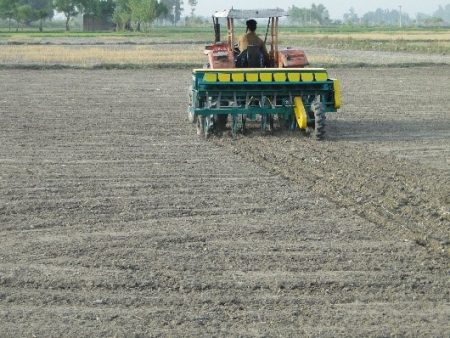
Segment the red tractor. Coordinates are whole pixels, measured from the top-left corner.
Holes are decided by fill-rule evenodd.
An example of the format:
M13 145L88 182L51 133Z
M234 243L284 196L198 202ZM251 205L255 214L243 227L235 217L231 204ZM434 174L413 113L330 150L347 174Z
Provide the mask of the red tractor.
M208 68L215 69L219 69L236 68L236 59L240 52L235 44L236 39L235 32L235 20L245 20L249 18L253 18L257 19L268 18L264 42L270 46L269 53L269 63L267 66L271 68L303 68L309 64L304 51L290 48L279 49L278 38L279 17L287 16L286 11L279 9L249 10L240 10L233 9L217 12L213 16L213 20L215 35L215 43L211 45L206 46L205 53L208 57ZM221 42L221 35L219 19L225 19L227 26L227 42Z

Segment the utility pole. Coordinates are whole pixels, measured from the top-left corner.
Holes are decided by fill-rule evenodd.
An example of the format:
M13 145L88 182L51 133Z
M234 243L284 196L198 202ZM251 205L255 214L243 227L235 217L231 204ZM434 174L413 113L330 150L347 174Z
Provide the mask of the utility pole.
M399 5L399 27L402 28L402 5Z

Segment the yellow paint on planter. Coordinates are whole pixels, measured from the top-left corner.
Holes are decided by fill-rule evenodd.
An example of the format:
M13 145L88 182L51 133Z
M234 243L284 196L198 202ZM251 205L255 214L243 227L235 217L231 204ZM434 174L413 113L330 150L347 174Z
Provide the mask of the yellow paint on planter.
M234 73L234 71L231 75L232 77L232 81L235 82L244 82L245 78L244 75L244 73Z
M281 73L274 73L273 76L275 82L286 82L286 73L282 72L284 73L279 72Z
M245 75L247 83L248 82L258 82L259 77L258 73L246 73Z
M336 79L333 79L334 97L334 101L335 101L334 106L337 110L338 109L341 107L342 100L341 99L341 94L340 81Z
M230 82L231 80L231 75L228 73L218 73L218 76L219 82Z
M288 73L288 80L291 82L300 82L301 76L300 78L300 73Z
M327 73L317 73L313 74L315 75L315 81L322 82L327 80L328 78L328 77Z
M208 72L204 74L203 81L206 82L216 82L217 80L217 73L212 73Z
M294 100L294 111L297 123L299 128L302 129L306 129L307 127L307 114L301 98L302 97L295 97Z
M302 73L301 76L302 81L305 82L312 82L314 79L313 73Z
M261 73L259 74L260 78L260 81L263 82L272 82L272 73Z

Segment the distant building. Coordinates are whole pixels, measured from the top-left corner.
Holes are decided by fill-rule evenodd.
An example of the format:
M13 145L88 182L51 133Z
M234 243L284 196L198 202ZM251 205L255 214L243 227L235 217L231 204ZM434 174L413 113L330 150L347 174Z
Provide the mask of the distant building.
M101 17L90 15L83 15L83 31L87 32L102 31L114 31L116 26L112 21L112 17Z

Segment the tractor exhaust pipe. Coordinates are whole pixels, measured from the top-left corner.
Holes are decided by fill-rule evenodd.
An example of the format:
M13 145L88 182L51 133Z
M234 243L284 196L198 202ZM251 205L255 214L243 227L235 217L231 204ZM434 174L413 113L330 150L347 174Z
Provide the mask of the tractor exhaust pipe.
M213 24L215 36L214 42L216 43L220 42L221 38L220 29L219 19L214 17L213 18Z

